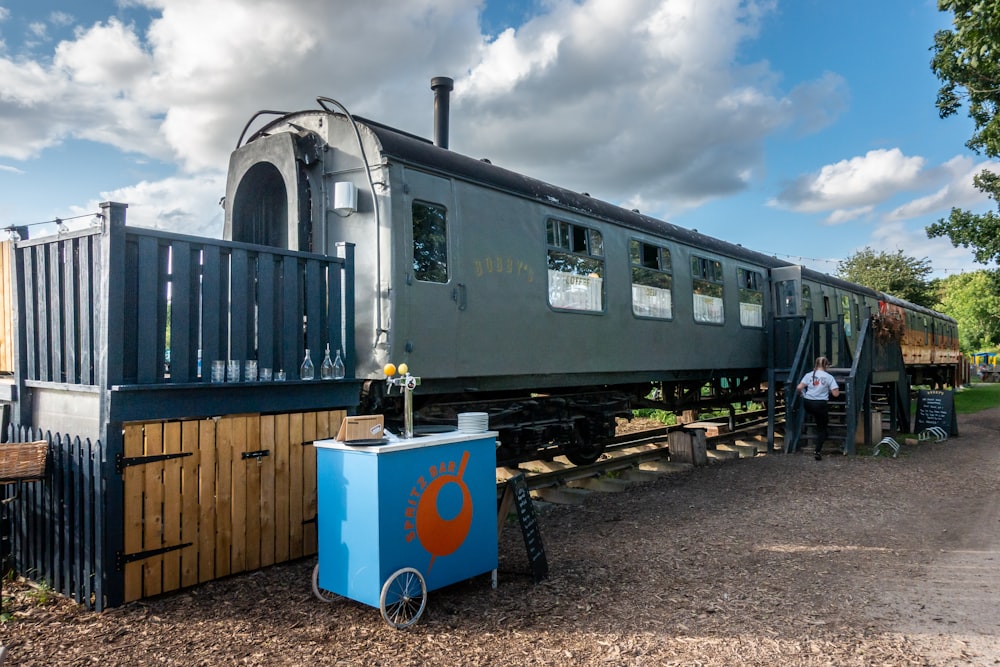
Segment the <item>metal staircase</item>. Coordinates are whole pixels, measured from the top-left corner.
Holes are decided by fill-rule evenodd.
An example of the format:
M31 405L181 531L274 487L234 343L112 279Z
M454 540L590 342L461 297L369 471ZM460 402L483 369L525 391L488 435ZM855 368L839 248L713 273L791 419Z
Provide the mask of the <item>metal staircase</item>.
M872 387L878 385L884 389L888 404L890 429L908 431L910 420L909 386L899 343L891 339L878 341L872 332L872 319L870 315L862 323L850 367L828 368L840 386L841 398L832 400L828 438L839 442L841 451L852 456L855 452L855 438L860 418L864 429L864 442L872 445ZM768 447L773 450L778 423L777 404L780 390L785 406L784 437L784 452L789 453L799 449L805 418L804 402L796 390L797 382L812 368L815 357L836 349L836 358L847 359L847 345L835 322L813 322L811 317L771 317L771 340L768 394Z

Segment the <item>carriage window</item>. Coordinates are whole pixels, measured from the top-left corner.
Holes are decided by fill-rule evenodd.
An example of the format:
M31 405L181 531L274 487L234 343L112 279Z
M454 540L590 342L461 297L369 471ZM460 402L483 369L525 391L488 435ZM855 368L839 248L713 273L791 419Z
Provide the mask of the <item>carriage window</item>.
M696 322L720 324L724 323L723 292L723 277L721 261L692 256L691 263L693 282L693 295L694 317Z
M801 288L802 307L804 315L812 312L811 291L809 285L803 284Z
M632 303L633 313L638 316L668 319L672 318L672 288L671 258L669 249L632 239L630 243L630 256L632 291Z
M842 295L841 300L841 307L843 319L843 325L844 335L848 337L852 336L852 329L849 297L846 295Z
M797 305L795 297L795 289L796 281L793 280L777 281L776 287L778 302L777 306L778 314L782 316L793 316L797 314Z
M413 201L412 208L413 263L414 277L419 281L439 283L447 283L448 276L446 209L442 206Z
M548 284L549 302L552 307L583 311L600 312L604 307L603 282L605 273L603 239L600 231L571 223L549 219L547 223L548 269Z
M738 277L740 308L740 322L742 326L763 328L763 307L764 297L762 289L763 279L759 272L740 268L737 273Z

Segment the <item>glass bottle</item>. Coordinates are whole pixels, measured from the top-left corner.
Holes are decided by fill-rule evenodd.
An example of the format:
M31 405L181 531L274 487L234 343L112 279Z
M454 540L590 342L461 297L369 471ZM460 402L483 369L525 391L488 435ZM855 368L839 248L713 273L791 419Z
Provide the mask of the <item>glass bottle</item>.
M333 363L333 379L343 379L345 376L345 366L339 348L336 352L336 357Z
M305 356L300 368L300 379L305 380L310 380L314 379L315 373L315 369L311 359L308 347L305 351Z
M330 348L328 343L326 346L325 355L320 368L320 377L324 380L329 380L334 378L334 365L330 355Z

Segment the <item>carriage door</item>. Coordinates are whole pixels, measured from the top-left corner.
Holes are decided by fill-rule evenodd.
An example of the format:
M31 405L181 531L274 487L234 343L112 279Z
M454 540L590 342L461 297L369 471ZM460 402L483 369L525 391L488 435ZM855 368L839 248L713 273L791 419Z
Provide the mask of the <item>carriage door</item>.
M801 267L796 265L771 269L771 278L773 305L772 311L775 315L774 331L772 332L776 367L791 367L801 334L805 319L801 295Z
M450 377L454 374L456 358L455 350L458 313L465 295L459 291L456 238L457 223L450 181L407 169L405 175L406 190L403 235L405 246L400 254L403 258L404 293L399 295L401 303L399 315L405 318L405 325L397 328L392 362L406 361L415 375L427 377Z

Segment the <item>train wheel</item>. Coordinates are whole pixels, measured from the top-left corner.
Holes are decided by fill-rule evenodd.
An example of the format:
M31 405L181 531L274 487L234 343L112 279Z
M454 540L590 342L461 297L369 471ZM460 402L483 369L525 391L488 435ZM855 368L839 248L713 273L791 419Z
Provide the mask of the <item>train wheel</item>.
M381 615L388 624L396 629L400 629L408 627L417 621L423 612L426 605L427 588L424 578L415 568L406 567L396 571L387 579L382 588L380 598L380 607Z
M581 434L576 433L572 444L563 445L562 449L568 460L575 465L587 465L596 462L604 452L604 445L600 443L596 443L588 442Z

